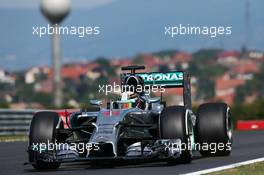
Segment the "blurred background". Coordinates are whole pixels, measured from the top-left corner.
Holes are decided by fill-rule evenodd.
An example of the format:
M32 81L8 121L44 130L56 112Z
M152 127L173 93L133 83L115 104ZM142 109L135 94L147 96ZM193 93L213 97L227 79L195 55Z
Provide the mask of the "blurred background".
M223 101L232 106L232 112L235 119L260 119L264 117L264 36L264 0L237 0L231 1L227 0L201 1L187 0L183 1L167 0L153 0L149 1L133 0L71 0L71 12L61 25L66 26L100 26L100 34L81 38L74 35L61 35L61 53L62 63L61 74L63 82L63 104L59 108L78 108L88 103L89 99L104 98L109 99L114 98L116 94L106 96L102 93L98 93L98 84L108 84L119 83L120 66L134 64L147 66L147 71L164 71L172 69L182 69L188 71L192 76L192 96L194 108L201 103L212 101ZM40 38L32 34L34 26L47 26L48 22L40 12L40 0L0 0L0 108L21 109L50 109L55 107L53 103L53 77L51 53L51 38L48 34ZM171 26L179 24L197 26L232 26L232 34L215 38L199 35L188 35L172 38L164 36L164 26ZM169 104L175 104L181 97L181 91L169 90L164 94Z

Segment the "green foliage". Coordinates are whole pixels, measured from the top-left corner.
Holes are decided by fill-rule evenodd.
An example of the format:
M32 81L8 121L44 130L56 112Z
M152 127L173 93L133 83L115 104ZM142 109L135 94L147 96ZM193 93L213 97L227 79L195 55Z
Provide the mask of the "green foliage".
M222 49L202 49L198 51L193 54L193 59L195 62L199 64L200 61L200 65L206 65L206 63L211 62L212 62L216 61L217 57L220 52L222 52Z
M47 108L54 106L52 105L53 103L53 96L52 94L42 93L33 93L31 99L32 97L31 101L39 103L45 106L45 107L49 107Z
M199 66L199 64L192 62L191 63L189 69L190 74L199 78L201 78L200 77L209 79L213 80L217 77L223 74L223 73L228 69L220 65L210 65L203 67L205 66ZM200 64L202 64L201 62Z
M16 88L12 85L8 83L0 83L0 92L6 91L10 91L15 89Z
M264 97L264 78L264 64L262 64L261 67L260 72L254 75L253 77L254 78L245 82L247 83L243 86L237 87L236 91L235 102L238 103L243 102L246 96L253 95L251 94L257 93L261 96L259 97Z
M224 72L228 71L226 70L228 69L220 65L211 65L207 67L205 67L202 69L202 73L203 75L201 76L207 77L205 76L212 78L214 78L224 74Z
M61 109L73 109L76 108L72 106L67 104L63 104L60 108Z
M107 60L107 59L103 57L100 57L96 59L95 62L99 64L101 68L102 68L106 71L107 75L111 77L114 76L115 76L115 68L110 65L109 60Z
M64 97L64 101L67 101L73 98L76 98L78 94L78 92L76 88L76 83L73 81L68 79L64 79L64 86L63 91Z
M36 81L38 81L47 80L48 78L49 77L45 74L40 74L36 76Z
M86 103L81 103L80 106L81 109L88 109L92 107L92 104L91 106L88 100Z
M199 80L198 87L198 93L197 97L199 98L203 98L208 99L213 98L215 95L215 89L214 91L215 84L213 80L208 78L209 77L199 77L198 80L199 78L198 82Z
M203 98L208 99L213 98L215 94L214 89L215 85L214 81L216 77L221 75L228 69L220 65L216 64L216 60L217 56L222 50L218 49L203 49L198 51L193 54L193 58L188 71L190 72L192 76L194 76L198 78L198 93L197 97L199 98Z
M133 64L135 65L139 65L143 64L142 57L141 55L136 55L133 60Z
M16 85L16 92L15 99L14 97L15 102L32 102L33 98L33 96L32 96L34 91L33 88L33 84L16 83L17 87Z
M0 108L9 108L9 103L5 101L0 100Z
M27 84L25 83L23 73L18 73L16 81L16 85L15 90L16 88L16 94L14 97L14 102L25 102L31 104L29 103L36 102L41 104L45 107L52 107L53 100L53 96L52 94L40 93L34 92L34 84Z
M167 56L171 57L172 56L176 54L177 53L179 52L176 50L162 50L164 51L154 52L153 55L154 55L161 58Z
M242 166L231 169L229 169L213 173L207 174L210 175L263 175L264 169L264 163L262 162L258 163L256 163Z
M241 119L239 120L257 119L264 119L264 99L260 99L251 104L235 104L231 109L232 117L235 119L233 120Z

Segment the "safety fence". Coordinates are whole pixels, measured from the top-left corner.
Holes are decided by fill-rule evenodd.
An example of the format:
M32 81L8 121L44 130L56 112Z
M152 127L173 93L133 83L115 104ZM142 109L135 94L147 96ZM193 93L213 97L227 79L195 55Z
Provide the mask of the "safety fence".
M11 109L0 109L0 136L7 135L27 135L29 130L31 120L33 116L33 114L38 110L30 109L17 110ZM240 121L237 121L235 129L240 130L264 130L264 120L255 120L251 121L251 120L244 121L238 120Z
M27 135L29 130L31 120L33 116L33 115L36 110L32 109L21 110L5 109L0 109L0 135Z

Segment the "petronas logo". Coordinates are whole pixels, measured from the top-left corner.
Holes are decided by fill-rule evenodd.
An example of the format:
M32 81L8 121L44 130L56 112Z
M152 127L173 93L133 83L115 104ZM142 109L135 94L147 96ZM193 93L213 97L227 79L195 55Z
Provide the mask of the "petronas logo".
M138 73L137 75L141 76L143 79L145 84L155 84L160 85L177 86L182 86L183 84L184 77L184 73L182 72L169 72L165 73Z

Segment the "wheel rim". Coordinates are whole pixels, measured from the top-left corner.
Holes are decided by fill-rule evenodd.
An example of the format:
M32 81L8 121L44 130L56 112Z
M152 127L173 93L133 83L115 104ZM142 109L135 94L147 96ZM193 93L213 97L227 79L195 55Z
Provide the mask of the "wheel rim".
M231 142L232 140L232 123L230 115L230 110L228 107L227 112L226 116L227 114L226 121L226 129L228 140L228 142Z
M188 127L190 128L188 136L188 144L190 145L189 149L191 150L189 150L191 153L192 155L192 151L194 148L194 136L193 127Z
M187 144L188 147L188 150L192 156L193 145L194 141L194 134L192 125L192 121L190 116L188 113L186 121L187 123L187 128L186 128L188 133L187 134L188 139L187 140L188 144L187 142L188 146Z

